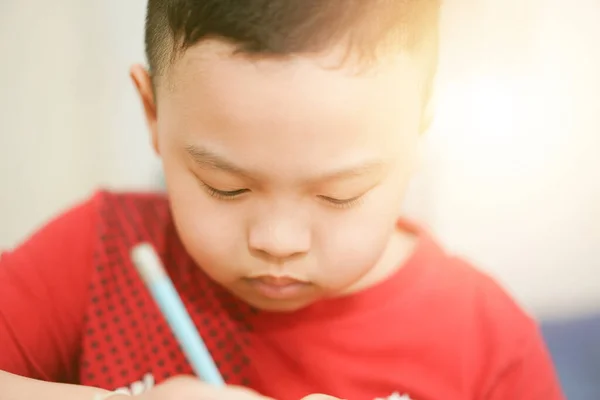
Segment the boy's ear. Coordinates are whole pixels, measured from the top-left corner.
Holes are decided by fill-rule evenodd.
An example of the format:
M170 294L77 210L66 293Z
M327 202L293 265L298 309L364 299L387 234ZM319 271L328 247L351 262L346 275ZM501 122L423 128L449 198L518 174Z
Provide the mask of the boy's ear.
M136 64L130 68L130 76L136 88L144 109L145 116L151 136L152 145L156 153L159 154L157 123L157 111L152 81L148 72L142 65Z

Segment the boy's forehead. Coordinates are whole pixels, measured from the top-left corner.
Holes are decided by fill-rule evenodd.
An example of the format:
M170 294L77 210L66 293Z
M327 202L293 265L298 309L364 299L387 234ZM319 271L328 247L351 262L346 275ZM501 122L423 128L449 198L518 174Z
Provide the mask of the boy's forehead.
M167 128L196 140L200 130L210 137L213 132L225 147L230 139L240 144L263 140L275 149L279 143L281 149L292 144L297 148L316 141L323 149L354 141L357 146L369 146L367 142L375 140L381 145L381 136L401 136L402 132L412 133L418 129L422 103L422 73L410 55L400 55L364 69L350 61L342 64L343 51L314 55L297 55L286 57L249 57L243 54L234 54L232 47L217 41L192 47L174 64L169 73L170 89L159 91L160 114L172 125Z
M186 50L181 57L174 62L168 74L170 92L182 92L191 86L197 89L214 90L223 90L235 88L244 89L248 92L252 90L284 89L302 91L316 90L325 95L325 89L336 89L327 93L333 95L375 94L379 97L395 98L396 102L403 99L418 100L411 96L412 89L422 87L424 76L422 65L409 52L399 52L368 64L355 60L353 53L347 53L344 46L335 47L326 52L314 54L294 54L277 56L241 53L237 52L234 46L218 40L207 40ZM243 90L238 90L239 95L243 95Z

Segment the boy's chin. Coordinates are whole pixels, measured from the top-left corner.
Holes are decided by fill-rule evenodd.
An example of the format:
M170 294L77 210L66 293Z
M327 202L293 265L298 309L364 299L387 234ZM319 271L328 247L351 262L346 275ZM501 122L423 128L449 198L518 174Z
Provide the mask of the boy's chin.
M314 303L314 301L302 300L291 301L271 300L266 301L256 301L255 304L250 304L254 307L262 311L272 312L289 313L293 312L298 311Z
M290 299L272 299L245 293L235 293L233 294L252 307L262 311L271 312L289 313L300 310L309 306L317 301L319 299L312 297L306 297Z

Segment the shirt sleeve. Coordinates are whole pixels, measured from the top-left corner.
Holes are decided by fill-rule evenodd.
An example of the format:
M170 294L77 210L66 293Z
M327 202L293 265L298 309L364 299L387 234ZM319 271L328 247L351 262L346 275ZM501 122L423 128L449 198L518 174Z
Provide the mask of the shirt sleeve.
M522 340L518 344L516 354L500 373L489 395L484 398L491 400L503 400L507 399L518 400L535 400L539 399L550 400L566 400L560 385L549 352L538 328L534 321L529 321L530 325L522 330Z
M18 247L0 255L0 370L27 377L55 382L76 383L78 375L78 360L84 315L88 293L88 283L92 269L93 217L93 204L91 200L70 210L53 220Z

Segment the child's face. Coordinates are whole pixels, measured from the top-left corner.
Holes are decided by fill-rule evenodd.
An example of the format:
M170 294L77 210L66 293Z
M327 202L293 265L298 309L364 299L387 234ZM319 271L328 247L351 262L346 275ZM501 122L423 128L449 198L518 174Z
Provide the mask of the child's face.
M215 280L252 305L267 310L294 310L322 298L351 292L383 278L401 263L400 236L395 227L401 203L415 159L422 113L422 75L417 63L407 55L358 73L349 65L339 67L337 54L277 59L249 59L242 55L233 56L225 44L209 42L189 49L169 71L167 80L157 90L157 108L152 99L149 78L141 68L133 68L132 74L144 102L156 150L161 155L174 218L183 243L194 260Z

